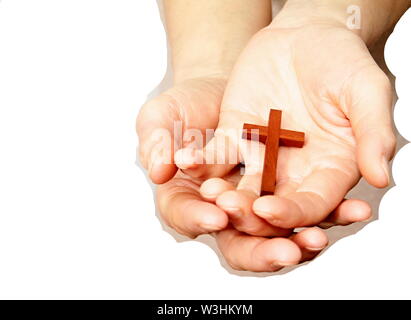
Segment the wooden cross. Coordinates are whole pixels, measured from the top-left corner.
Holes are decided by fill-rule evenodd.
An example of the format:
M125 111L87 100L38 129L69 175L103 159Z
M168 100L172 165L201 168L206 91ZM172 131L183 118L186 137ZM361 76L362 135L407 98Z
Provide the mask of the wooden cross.
M261 143L265 143L266 147L265 151L263 171L261 185L261 196L266 195L273 195L274 193L276 181L277 161L279 146L295 147L302 148L304 144L305 134L301 132L281 129L281 118L282 112L279 110L271 109L269 115L268 126L262 126L245 123L243 127L243 137L241 138L251 140L255 131L258 131L258 138Z

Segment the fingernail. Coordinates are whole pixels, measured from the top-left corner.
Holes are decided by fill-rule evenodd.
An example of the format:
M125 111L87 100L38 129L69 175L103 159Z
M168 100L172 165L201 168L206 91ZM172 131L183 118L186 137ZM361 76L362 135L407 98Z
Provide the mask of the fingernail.
M316 248L310 247L306 247L307 250L312 251L320 251L324 249L326 247Z
M203 198L206 199L211 200L215 200L218 195L219 194L208 194L202 193Z
M254 213L263 219L270 219L270 221L279 220L275 218L271 212L263 211L259 210L255 210L254 208Z
M189 166L185 164L179 163L178 164L178 168L182 169L180 170L185 170L189 168Z
M324 229L328 229L335 226L335 224L331 222L321 222L319 225L320 228Z
M388 161L385 157L384 157L383 157L381 162L382 168L384 172L384 173L386 176L387 182L387 186L390 182L389 166Z
M231 216L238 219L242 217L243 215L243 211L241 209L237 208L224 208L224 210L228 212Z
M197 164L193 163L187 164L179 163L178 166L181 170L194 169L197 167Z
M190 164L190 161L187 162L187 149L179 149L175 154L175 161L178 167L183 170L188 168Z
M281 268L290 266L295 265L294 263L286 262L277 261L273 263L272 262L272 266L275 268L279 268L279 267Z
M203 223L199 225L201 226L200 227L207 232L214 232L219 230L220 228L219 226L212 224Z

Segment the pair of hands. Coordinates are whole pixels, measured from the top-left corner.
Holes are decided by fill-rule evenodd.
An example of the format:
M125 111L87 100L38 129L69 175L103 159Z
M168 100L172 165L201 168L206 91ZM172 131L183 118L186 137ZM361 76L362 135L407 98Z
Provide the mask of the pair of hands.
M275 21L271 25L256 34L241 54L229 78L223 74L206 74L182 81L166 92L144 105L138 117L137 128L140 140L140 158L153 182L159 184L157 191L158 207L165 222L180 233L193 238L203 233L212 233L216 238L219 248L227 261L234 269L256 271L274 271L312 259L328 244L327 236L321 229L313 226L327 227L367 220L371 215L371 208L365 201L343 198L362 176L375 187L386 187L389 182L388 163L395 149L395 139L391 123L392 90L389 80L372 58L363 40L343 25L336 23L306 23L289 27ZM276 195L258 197L262 163L253 158L243 143L230 136L233 128L241 129L244 122L266 125L270 106L283 110L283 128L306 132L306 143L303 149L280 148L278 161ZM205 148L193 151L188 145L179 150L166 150L156 141L154 132L161 128L173 135L174 121L182 121L184 130L195 128L202 131L217 128L215 135ZM236 151L245 165L245 175L240 175L239 167L232 164L196 164L196 159L205 157L205 153L214 153L217 158L227 151L217 147L222 140L228 142L227 148ZM174 156L172 163L167 164L164 157L170 152ZM309 227L297 233L292 230L298 227Z

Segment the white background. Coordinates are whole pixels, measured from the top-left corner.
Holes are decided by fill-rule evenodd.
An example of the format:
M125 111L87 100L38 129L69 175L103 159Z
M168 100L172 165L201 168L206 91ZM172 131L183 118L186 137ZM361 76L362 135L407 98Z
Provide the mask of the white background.
M270 276L239 276L222 267L213 249L198 241L176 242L173 236L165 232L156 216L152 190L144 174L135 164L137 140L134 131L134 121L140 105L146 100L147 94L161 81L166 69L166 45L164 32L155 1L115 0L2 0L0 4L0 298L259 298L266 299L289 298L411 298L411 267L409 226L411 221L409 196L411 188L411 145L407 145L397 154L393 169L396 186L388 191L381 204L379 219L369 224L358 233L340 240L314 261L285 274ZM397 127L405 138L411 139L411 69L410 56L411 14L410 10L403 18L389 40L386 55L388 65L397 78L398 101L395 111Z

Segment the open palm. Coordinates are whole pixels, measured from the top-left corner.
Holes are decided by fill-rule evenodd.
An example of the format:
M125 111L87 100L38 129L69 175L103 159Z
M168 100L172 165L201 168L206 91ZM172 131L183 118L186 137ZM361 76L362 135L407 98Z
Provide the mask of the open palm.
M178 171L173 161L169 163L162 163L162 155L170 153L170 150L164 150L165 146L157 142L157 130L169 132L171 138L173 138L174 121L182 121L183 131L195 128L203 133L205 129L214 129L217 125L226 80L216 77L205 77L193 79L180 83L144 105L138 117L137 128L140 139L140 161L149 171L150 176L153 181L160 184L157 188L157 202L160 213L164 221L178 232L189 237L195 237L200 234L213 233L224 257L232 267L243 270L260 271L275 271L285 266L299 263L314 258L328 243L327 237L323 231L317 228L309 228L297 233L263 223L263 219L251 214L251 208L247 208L247 216L230 222L227 213L214 203L213 194L220 194L235 189L241 178L240 172L238 167L225 174L221 180L216 181L210 180L205 183L203 178L195 178ZM336 214L329 215L327 222L333 224L348 224L368 217L354 217L342 214L344 210L337 210ZM344 203L339 208L347 207ZM244 229L248 234L239 231Z
M219 126L215 136L202 153L216 153L220 159L226 151L219 148L219 140L230 141L229 149L235 149L246 166L246 173L237 187L237 191L227 190L215 197L215 202L233 217L239 211L252 204L253 213L276 227L289 228L318 224L337 207L362 175L374 186L383 187L388 184L387 162L395 146L395 139L392 131L390 109L392 100L390 83L385 75L375 63L363 41L351 31L341 27L314 24L303 28L278 29L273 25L261 31L255 36L241 55L229 80L221 108ZM283 110L282 128L306 132L306 143L303 149L280 147L277 169L277 184L275 196L256 197L259 191L264 147L260 147L259 157L254 153L247 153L250 142L238 140L232 133L232 128L241 129L244 122L266 125L270 107ZM200 177L221 177L233 168L234 164L214 165L187 164L186 160L183 167L189 175ZM363 214L371 209L364 202L351 202L344 206L345 210Z

